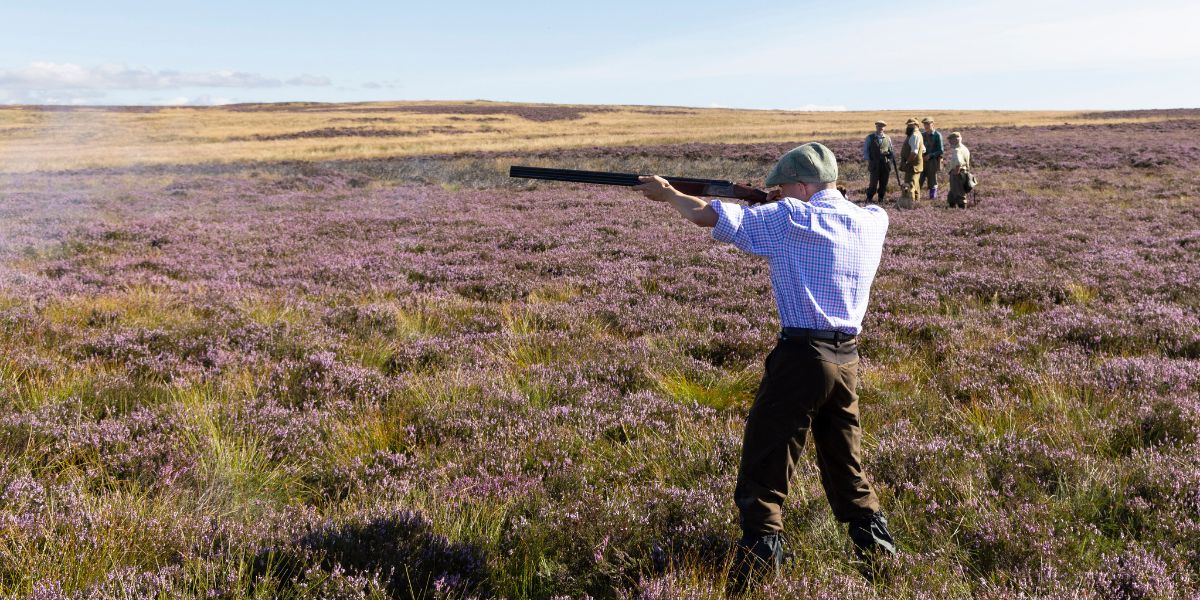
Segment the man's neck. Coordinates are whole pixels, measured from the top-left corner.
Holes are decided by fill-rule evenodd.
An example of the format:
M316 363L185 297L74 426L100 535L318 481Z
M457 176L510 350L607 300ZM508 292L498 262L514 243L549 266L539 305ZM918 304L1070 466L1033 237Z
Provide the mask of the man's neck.
M821 188L813 192L805 201L810 203L815 198L821 196L827 192L832 192L840 195L835 184L830 186Z

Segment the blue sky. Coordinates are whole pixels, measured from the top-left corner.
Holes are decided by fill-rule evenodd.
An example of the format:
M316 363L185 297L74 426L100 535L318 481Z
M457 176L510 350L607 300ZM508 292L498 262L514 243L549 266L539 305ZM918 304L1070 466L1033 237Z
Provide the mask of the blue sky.
M1160 108L1200 106L1200 4L1194 0L1091 1L1011 0L904 2L827 2L746 0L725 3L697 1L513 2L332 2L232 1L184 2L112 0L104 2L9 2L0 21L0 103L181 104L300 100L331 101L480 99L561 103L634 104L793 109L987 109Z

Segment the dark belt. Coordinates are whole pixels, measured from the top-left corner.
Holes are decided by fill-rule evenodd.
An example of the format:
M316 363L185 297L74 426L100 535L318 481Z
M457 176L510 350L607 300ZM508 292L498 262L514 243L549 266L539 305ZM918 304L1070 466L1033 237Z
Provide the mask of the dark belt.
M835 343L839 343L855 340L857 336L838 331L814 329L794 327L783 327L779 336L780 340L809 338L834 341Z

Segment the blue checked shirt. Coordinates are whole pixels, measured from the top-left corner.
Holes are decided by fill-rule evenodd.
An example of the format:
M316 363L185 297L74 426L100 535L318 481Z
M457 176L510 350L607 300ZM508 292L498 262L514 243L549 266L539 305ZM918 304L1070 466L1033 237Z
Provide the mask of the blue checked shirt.
M860 207L848 201L837 190L822 190L806 202L791 198L755 207L745 207L736 203L713 200L710 204L719 217L711 235L718 241L730 243L747 252L765 257L769 260L770 275L782 326L832 330L854 335L859 334L868 303L870 288L878 267L889 222L886 211L877 206Z

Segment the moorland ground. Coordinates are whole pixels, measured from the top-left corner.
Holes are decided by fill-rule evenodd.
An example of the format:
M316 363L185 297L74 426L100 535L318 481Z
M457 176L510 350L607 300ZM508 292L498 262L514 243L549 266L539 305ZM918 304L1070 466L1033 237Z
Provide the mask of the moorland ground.
M731 495L744 417L778 326L765 266L626 190L506 180L503 167L512 162L753 180L795 143L817 138L836 151L853 198L866 186L858 146L872 115L794 115L758 112L469 105L409 110L425 104L150 111L0 110L0 334L0 594L57 597L721 597L730 542L737 534ZM844 531L830 516L811 460L804 462L786 507L786 532L794 557L761 597L1193 597L1200 588L1200 166L1200 112L944 115L945 128L961 129L979 164L982 188L972 209L954 212L927 201L913 211L894 212L861 343L866 463L904 551L869 581L856 569ZM488 143L432 127L496 127ZM416 133L364 135L374 128Z

